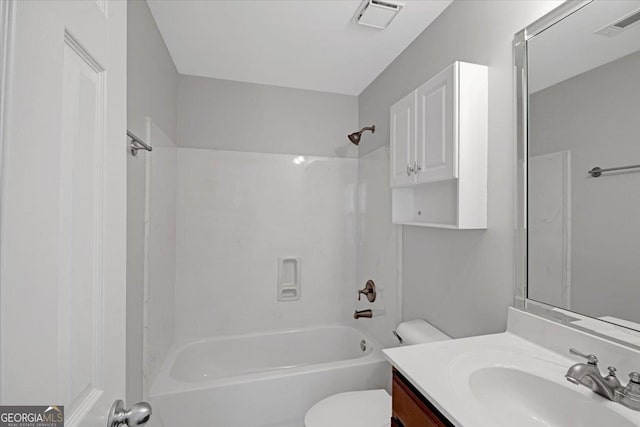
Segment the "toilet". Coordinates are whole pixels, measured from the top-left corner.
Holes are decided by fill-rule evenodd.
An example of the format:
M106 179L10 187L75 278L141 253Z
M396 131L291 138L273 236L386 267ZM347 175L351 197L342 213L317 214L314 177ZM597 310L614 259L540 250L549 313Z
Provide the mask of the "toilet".
M391 397L385 389L355 391L336 394L328 397L316 403L306 414L304 420L304 427L389 427L391 415ZM401 323L398 327L396 334L401 340L400 346L412 345L447 340L451 338L424 320L413 320Z

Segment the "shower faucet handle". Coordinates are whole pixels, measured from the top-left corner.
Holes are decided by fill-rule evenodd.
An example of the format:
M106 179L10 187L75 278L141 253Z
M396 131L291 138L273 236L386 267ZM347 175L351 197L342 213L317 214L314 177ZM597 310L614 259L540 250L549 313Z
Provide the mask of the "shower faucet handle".
M368 301L373 303L376 299L376 289L375 284L372 280L368 280L366 283L364 288L360 290L358 290L358 301L362 300L361 299L361 295L365 295L366 296Z

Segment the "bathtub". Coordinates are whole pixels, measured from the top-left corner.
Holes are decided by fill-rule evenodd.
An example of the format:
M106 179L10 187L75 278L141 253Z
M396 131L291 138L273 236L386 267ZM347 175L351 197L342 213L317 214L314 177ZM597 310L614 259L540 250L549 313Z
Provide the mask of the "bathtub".
M304 415L313 404L330 395L345 391L387 387L390 379L390 367L381 354L381 347L364 332L351 325L331 325L301 329L205 339L174 346L167 357L150 392L150 400L154 409L155 426L171 427L302 427Z

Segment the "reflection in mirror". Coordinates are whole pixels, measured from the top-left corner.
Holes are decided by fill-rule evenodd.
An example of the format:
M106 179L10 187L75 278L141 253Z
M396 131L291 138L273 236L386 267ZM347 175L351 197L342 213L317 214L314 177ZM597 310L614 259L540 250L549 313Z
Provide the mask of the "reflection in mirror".
M640 142L640 1L612 1L596 0L527 41L529 105L528 136L529 151L527 177L528 189L528 298L568 310L640 330L640 166ZM588 172L595 167L621 169L592 174Z

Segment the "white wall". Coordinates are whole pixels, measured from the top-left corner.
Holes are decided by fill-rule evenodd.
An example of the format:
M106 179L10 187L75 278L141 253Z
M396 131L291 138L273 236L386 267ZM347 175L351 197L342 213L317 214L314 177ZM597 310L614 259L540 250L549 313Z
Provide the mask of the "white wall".
M288 154L267 154L180 148L178 154L177 272L176 291L176 332L178 340L200 337L287 328L348 320L354 309L355 255L355 237L356 159L299 156ZM277 302L276 297L277 259L284 256L302 256L302 297L300 301Z
M571 151L571 209L573 213L571 221L571 310L597 317L608 315L640 323L640 313L636 307L640 298L640 289L638 285L640 252L638 222L640 215L640 172L608 174L594 180L586 172L595 166L606 167L636 164L640 158L640 123L638 114L640 53L634 53L535 93L530 98L530 154L537 155L565 150ZM543 288L531 288L529 292L534 298L550 294ZM535 280L537 286L549 281Z
M361 156L389 143L389 107L398 100L456 60L489 65L489 182L488 231L456 231L407 226L403 228L403 318L424 318L450 335L457 337L503 331L506 324L507 307L513 304L514 288L514 265L513 194L514 146L512 58L512 40L515 33L559 4L555 1L459 1L451 4L359 97L359 121L361 125L373 123L377 126L376 134L367 136L360 149Z
M394 346L399 343L392 333L401 318L401 303L399 245L400 227L391 224L391 192L389 184L389 170L390 166L389 147L382 147L359 158L358 163L357 243L357 258L356 289L362 289L369 279L374 281L378 290L377 300L370 304L364 296L357 305L358 310L372 308L375 316L371 319L362 319L358 321L384 346Z
M182 147L203 148L238 151L338 157L357 157L357 148L348 142L346 135L357 130L357 97L312 91L208 78L181 75L179 79L178 114L178 145Z
M127 104L128 128L139 136L145 131L146 117L151 117L164 133L173 141L177 141L177 85L178 73L153 17L145 0L129 0L127 4Z
M174 302L176 269L177 155L177 150L172 140L153 122L148 120L148 142L153 146L153 151L147 156L146 201L146 224L145 243L146 249L144 311L144 392L148 392L174 340L175 322L175 306Z

